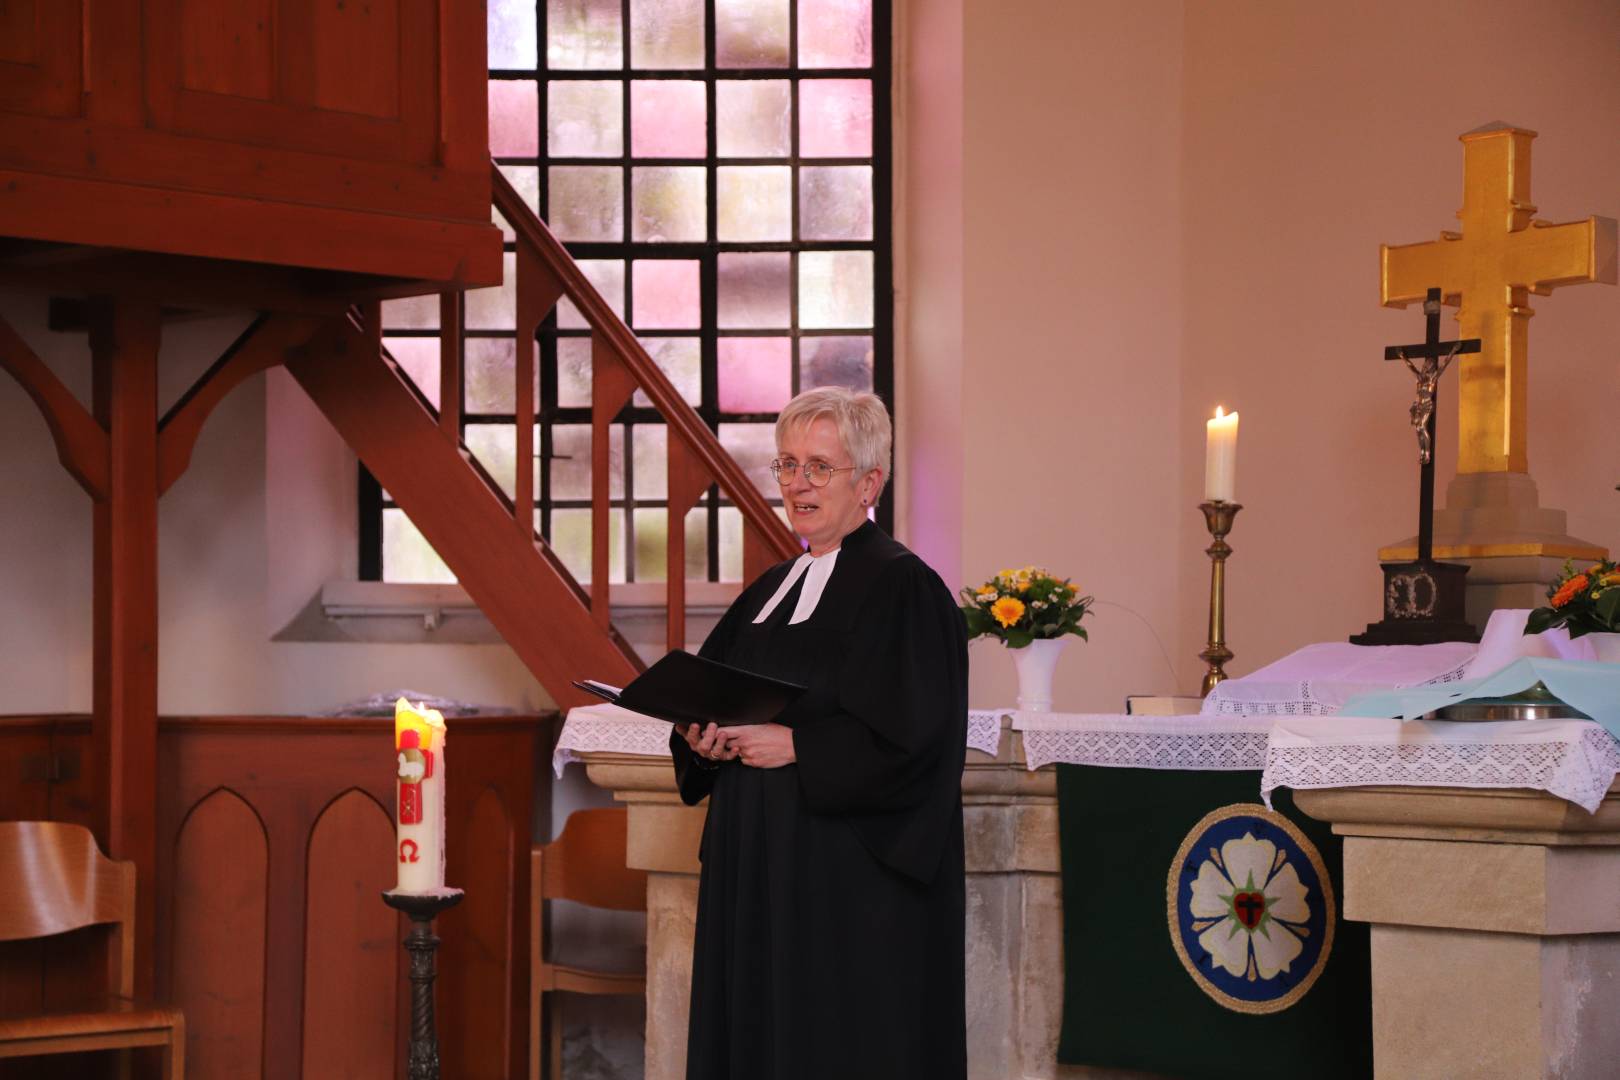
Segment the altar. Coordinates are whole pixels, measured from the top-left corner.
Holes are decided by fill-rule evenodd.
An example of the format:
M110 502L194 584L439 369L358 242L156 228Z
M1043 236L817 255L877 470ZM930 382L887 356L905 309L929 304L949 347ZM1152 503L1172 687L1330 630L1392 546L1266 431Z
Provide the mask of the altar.
M1597 1076L1620 1055L1620 1037L1607 1022L1620 999L1620 788L1620 746L1592 720L1544 724L1428 724L1337 716L1347 695L1413 680L1443 687L1465 676L1476 645L1425 646L1417 680L1408 653L1361 649L1352 679L1290 679L1289 659L1219 687L1199 715L1137 716L980 710L972 713L963 789L966 847L969 1076L979 1079L1120 1076L1225 1075L1221 1069L1193 1073L1139 1035L1084 1018L1112 987L1131 991L1104 934L1065 932L1063 878L1059 785L1115 800L1151 771L1162 791L1190 791L1196 775L1218 802L1294 804L1325 862L1317 868L1336 896L1339 932L1332 963L1306 948L1283 995L1297 1020L1310 1002L1350 1017L1349 1027L1310 1029L1300 1038L1356 1038L1373 1052L1334 1060L1342 1076ZM572 712L553 755L558 771L575 762L629 809L628 863L648 872L646 1072L649 1080L684 1077L688 987L704 809L680 803L666 752L667 726L599 706ZM1135 951L1174 968L1174 912L1165 924L1165 880L1156 855L1158 921L1131 939ZM1251 1045L1249 1076L1290 1074L1269 1044L1260 1059ZM1173 993L1200 1000L1191 966ZM1270 1007L1234 1010L1241 1024L1256 1024ZM1169 1025L1183 1041L1200 1046L1194 1029ZM1291 928L1306 941L1325 925L1304 926ZM1154 998L1144 1010L1160 1016L1167 998Z

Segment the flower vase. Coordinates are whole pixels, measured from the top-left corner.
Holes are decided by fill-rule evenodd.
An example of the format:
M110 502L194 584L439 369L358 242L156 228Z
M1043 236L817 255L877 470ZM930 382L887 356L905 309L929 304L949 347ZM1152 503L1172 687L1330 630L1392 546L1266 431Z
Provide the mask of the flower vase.
M1066 637L1034 640L1022 648L1009 649L1018 675L1019 687L1017 702L1019 710L1033 712L1050 712L1052 704L1052 682L1058 658L1067 641Z
M1620 633L1601 632L1587 633L1584 638L1592 643L1595 659L1600 662L1613 663L1620 663Z

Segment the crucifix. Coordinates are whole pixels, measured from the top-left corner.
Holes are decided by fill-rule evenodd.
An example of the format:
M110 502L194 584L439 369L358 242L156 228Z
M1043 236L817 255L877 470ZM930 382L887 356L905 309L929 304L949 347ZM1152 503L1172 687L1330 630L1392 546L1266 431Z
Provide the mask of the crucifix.
M1440 341L1441 288L1427 288L1424 302L1425 340L1421 343L1386 347L1383 359L1403 361L1416 379L1416 396L1408 412L1418 440L1420 469L1418 550L1415 562L1383 562L1384 584L1383 619L1349 640L1362 645L1425 644L1447 641L1478 641L1478 635L1464 617L1467 565L1433 560L1434 487L1434 454L1438 381L1454 359L1460 355L1479 353L1480 339Z
M1478 338L1441 342L1439 338L1439 322L1442 303L1442 289L1428 288L1424 304L1426 330L1424 343L1386 347L1384 359L1403 361L1416 378L1416 397L1410 409L1410 416L1419 444L1420 480L1420 508L1418 562L1431 563L1433 552L1434 485L1433 452L1436 428L1436 397L1439 379L1456 356L1480 352L1481 342Z

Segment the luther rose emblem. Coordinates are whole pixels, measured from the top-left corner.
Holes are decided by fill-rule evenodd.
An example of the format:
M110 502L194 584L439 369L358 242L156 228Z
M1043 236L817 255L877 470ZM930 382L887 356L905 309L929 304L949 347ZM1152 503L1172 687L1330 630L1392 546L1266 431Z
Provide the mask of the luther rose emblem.
M1306 836L1288 819L1258 804L1233 804L1206 815L1187 835L1170 867L1167 885L1168 921L1172 943L1184 967L1204 992L1226 1008L1247 1013L1269 1013L1286 1009L1302 998L1323 970L1331 952L1336 913L1332 885L1318 851Z

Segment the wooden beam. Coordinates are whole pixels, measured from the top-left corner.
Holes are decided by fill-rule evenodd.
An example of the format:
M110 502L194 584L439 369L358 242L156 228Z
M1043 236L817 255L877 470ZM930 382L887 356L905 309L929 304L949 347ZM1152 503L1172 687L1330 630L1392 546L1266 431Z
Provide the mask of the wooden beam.
M619 637L596 627L577 586L546 551L536 549L532 532L526 537L513 530L511 503L440 434L434 417L381 355L373 351L353 321L331 323L306 346L290 352L285 366L382 485L410 517L517 655L562 708L585 702L585 696L570 685L576 678L633 678L642 665Z
M161 328L159 308L153 303L98 300L91 340L96 415L106 429L110 446L108 494L94 508L93 576L94 580L93 626L94 711L92 731L96 772L93 816L96 834L110 857L133 861L137 869L137 913L135 931L136 994L149 995L153 989L154 952L157 672L157 542L157 357Z
M562 295L562 286L555 276L539 261L532 248L525 245L518 248L516 262L515 452L517 461L514 517L520 533L528 537L534 530L534 488L537 444L534 436L536 416L536 336L540 323Z
M671 650L685 649L685 519L687 512L695 506L702 494L714 481L686 441L677 435L667 442L667 508L666 609L667 647Z
M463 381L461 327L464 294L458 291L448 291L440 294L440 370L439 419L441 430L453 445L459 445L463 394Z
M97 500L106 498L108 490L109 448L107 432L5 321L0 318L0 367L14 376L40 410L55 443L59 460L85 491Z
M592 424L591 447L592 521L591 608L596 625L605 630L611 623L609 591L610 485L610 426L613 419L630 400L635 388L635 381L629 370L621 363L615 349L598 333L592 334Z
M216 406L236 387L252 375L281 364L289 348L307 341L321 325L315 320L285 316L263 316L250 325L169 411L160 423L158 442L158 494L163 495L186 470L202 428Z

